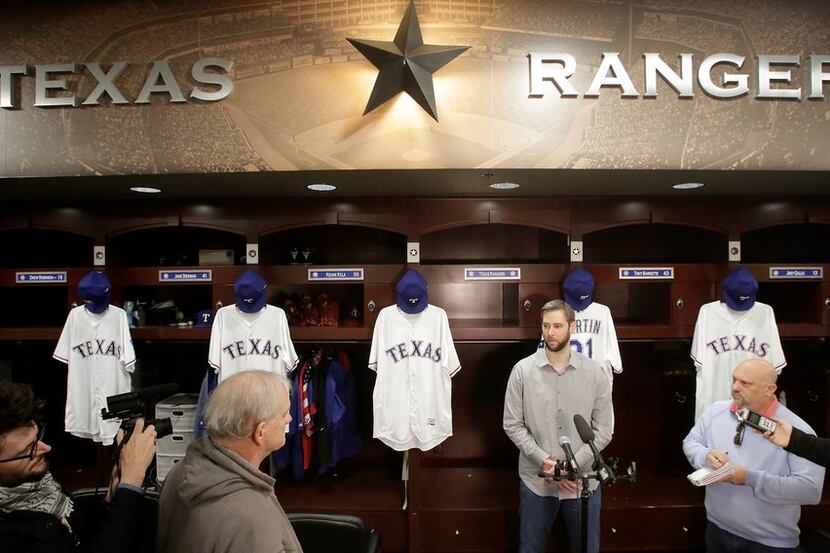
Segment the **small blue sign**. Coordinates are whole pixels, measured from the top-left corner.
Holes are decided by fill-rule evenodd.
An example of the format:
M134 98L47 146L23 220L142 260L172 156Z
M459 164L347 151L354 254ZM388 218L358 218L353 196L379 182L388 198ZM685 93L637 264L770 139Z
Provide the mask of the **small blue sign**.
M823 267L769 267L769 279L818 279L823 279Z
M622 280L674 280L674 267L620 267L618 278Z
M521 269L517 267L508 267L506 268L465 268L464 272L465 280L494 280L498 281L505 280L521 280Z
M319 269L308 269L308 281L364 281L364 268L321 268Z
M159 270L159 282L212 282L212 270L181 270L175 271Z
M16 272L15 284L35 284L58 283L67 283L67 271L57 271L55 272Z

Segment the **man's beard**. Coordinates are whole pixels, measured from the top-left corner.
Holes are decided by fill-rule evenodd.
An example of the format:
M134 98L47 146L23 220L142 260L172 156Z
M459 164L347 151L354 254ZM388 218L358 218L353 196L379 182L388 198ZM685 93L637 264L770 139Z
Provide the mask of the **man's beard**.
M570 337L568 334L567 338L561 341L556 348L551 348L547 340L544 341L546 350L557 353L563 350L564 348L569 346L570 342Z
M35 470L31 470L22 475L9 475L9 481L4 480L0 481L0 486L7 487L15 487L23 484L37 482L41 480L49 471L48 459L43 458L43 466Z

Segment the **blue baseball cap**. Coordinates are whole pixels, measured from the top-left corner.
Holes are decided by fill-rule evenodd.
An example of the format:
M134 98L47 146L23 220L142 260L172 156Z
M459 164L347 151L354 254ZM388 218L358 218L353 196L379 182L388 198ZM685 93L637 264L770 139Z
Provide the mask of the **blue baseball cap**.
M111 284L105 274L99 271L92 271L83 276L78 285L78 294L85 303L85 307L88 311L98 314L103 313L108 307L110 303L110 294Z
M400 309L406 313L413 314L422 312L428 305L428 283L420 273L414 269L409 269L398 282L396 286L397 300L397 304Z
M195 316L195 320L194 327L211 327L213 319L213 314L210 309L206 309L198 312Z
M729 308L738 311L746 311L753 307L756 300L758 288L758 284L754 277L743 267L738 267L727 276L722 283L723 289L723 300Z
M256 272L252 270L247 270L238 278L234 285L234 289L237 297L236 304L241 311L248 313L254 313L260 311L265 304L265 290L267 285L264 279Z
M563 293L565 302L569 304L575 311L582 311L588 307L593 301L592 296L595 285L594 277L585 269L579 267L570 272L563 283Z

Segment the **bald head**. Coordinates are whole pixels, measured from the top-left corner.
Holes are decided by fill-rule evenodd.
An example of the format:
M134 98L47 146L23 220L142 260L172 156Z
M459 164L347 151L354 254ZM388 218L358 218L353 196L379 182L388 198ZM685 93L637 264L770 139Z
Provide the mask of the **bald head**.
M205 412L205 424L208 434L214 438L236 439L246 437L260 423L274 418L287 407L289 383L286 378L267 371L246 371L232 376L218 386L208 402Z
M776 389L777 374L772 364L762 358L752 358L739 363L734 370L733 374L732 389L733 400L741 407L747 407L754 412L763 412L773 400Z

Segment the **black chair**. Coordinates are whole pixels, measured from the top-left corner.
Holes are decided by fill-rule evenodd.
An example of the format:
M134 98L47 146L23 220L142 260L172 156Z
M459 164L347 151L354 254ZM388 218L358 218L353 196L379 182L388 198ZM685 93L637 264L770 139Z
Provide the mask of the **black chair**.
M802 532L800 537L801 545L801 549L806 553L827 553L830 549L830 533L814 527L802 527Z
M373 529L367 529L361 519L356 516L333 514L297 513L289 513L288 517L294 529L304 553L330 553L334 551L341 553L380 553L380 534Z
M70 494L74 506L71 518L73 526L73 532L82 549L88 547L97 533L106 514L107 506L104 502L106 488L83 488ZM145 493L142 511L139 515L142 519L145 530L136 542L124 545L124 551L130 551L142 553L154 553L155 547L159 493L147 489Z

